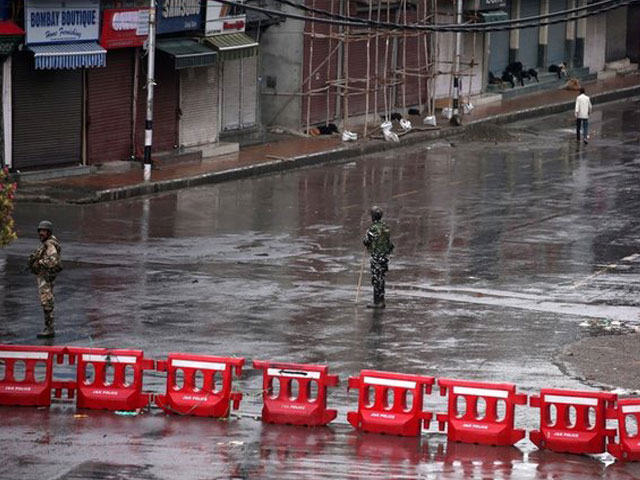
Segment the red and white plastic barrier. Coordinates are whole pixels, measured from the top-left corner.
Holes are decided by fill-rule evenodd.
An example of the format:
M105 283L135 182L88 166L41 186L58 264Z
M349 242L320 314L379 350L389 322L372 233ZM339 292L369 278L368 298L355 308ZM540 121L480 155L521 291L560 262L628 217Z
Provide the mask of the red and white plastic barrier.
M527 395L516 393L516 386L512 384L479 382L441 378L437 381L442 396L448 394L448 413L437 413L439 428L442 432L447 425L447 436L450 441L491 445L512 445L523 438L526 432L514 428L515 412L515 405L527 405ZM480 412L478 406L481 399L485 402L484 412ZM465 405L464 411L459 411L458 407L462 400Z
M77 394L77 408L131 410L149 406L153 394L143 392L143 372L152 369L168 372L165 395L155 395L155 403L167 412L198 416L227 417L232 409L238 409L243 394L232 391L233 377L241 374L246 359L177 353L170 354L166 361L157 362L145 358L142 351L98 348L0 345L0 405L50 406L52 397L60 398L65 389L69 398ZM529 405L540 409L540 429L529 433L530 440L540 448L562 453L595 454L607 451L622 461L640 461L640 398L618 399L614 393L543 389L538 396L529 397ZM476 382L443 378L438 380L441 395L448 395L448 412L436 414L440 430L446 427L448 439L455 442L495 445L512 445L524 437L524 431L514 427L516 405L526 405L526 395L517 393L514 384ZM348 388L358 388L358 410L347 415L350 424L363 431L404 436L420 436L423 427L427 429L434 414L424 411L424 394L430 394L435 381L434 377L368 370L362 370L359 377L349 377ZM300 425L326 425L336 417L336 410L327 409L328 388L338 385L338 375L329 375L328 366L261 361L257 360L252 365L263 373L263 418L264 422ZM54 369L65 363L73 368L67 380L55 380ZM607 428L607 420L617 420L617 429ZM464 412L457 406L464 402ZM299 394L294 395L296 383ZM275 393L276 381L280 390Z
M0 345L0 405L37 406L49 406L51 402L53 361L54 355L62 353L64 347L47 347Z
M327 388L338 385L339 379L337 375L329 375L327 366L290 363L281 363L255 360L252 364L254 368L263 370L263 400L262 421L269 423L314 426L326 425L336 417L338 411L327 409ZM297 382L297 396L293 395L294 382ZM312 395L312 386L316 387L316 394ZM276 392L276 381L279 387Z
M540 408L540 431L530 431L529 436L532 442L540 448L562 453L591 454L602 453L606 451L606 438L615 435L615 431L606 428L606 413L608 408L612 408L617 398L617 394L602 392L594 392L548 389L542 389L539 396L530 398L530 406ZM555 415L551 412L555 409Z
M240 377L245 362L244 358L221 357L204 355L194 355L179 353L170 353L166 361L158 362L158 370L167 372L166 395L156 395L155 400L156 405L169 413L220 418L228 417L232 408L238 409L243 393L232 392L233 376ZM179 382L179 371L182 375L183 383ZM198 385L198 378L202 382Z
M405 436L420 436L423 425L428 428L433 413L423 411L423 399L425 393L429 394L435 382L434 377L367 370L362 370L359 377L350 377L348 387L359 389L358 412L348 412L348 421L353 427L367 432L382 433Z
M617 420L618 441L616 444L614 436L610 436L607 451L620 460L629 461L640 461L640 398L627 398L618 400L616 409L607 410L607 418Z
M143 371L154 369L155 365L153 360L145 359L142 350L130 350L68 347L69 354L77 357L77 408L116 410L134 410L148 406L151 394L142 392L143 382Z

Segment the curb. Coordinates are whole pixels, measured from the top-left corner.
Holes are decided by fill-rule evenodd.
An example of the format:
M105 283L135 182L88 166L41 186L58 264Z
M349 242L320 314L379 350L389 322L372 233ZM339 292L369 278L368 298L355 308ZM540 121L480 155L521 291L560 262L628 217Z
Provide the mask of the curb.
M345 163L353 158L399 148L411 146L428 141L456 136L464 133L469 126L483 124L502 124L570 111L574 106L574 100L570 100L487 117L470 122L460 127L443 128L409 135L399 143L371 140L355 145L350 145L327 151L323 151L282 160L270 161L248 166L187 177L98 191L91 196L68 199L58 199L47 197L49 202L57 202L75 204L88 204L127 199L134 197L170 191L184 188L225 182L323 164ZM640 95L640 84L634 86L592 95L591 100L600 104ZM44 196L39 195L37 201L45 201ZM26 202L33 199L23 198Z

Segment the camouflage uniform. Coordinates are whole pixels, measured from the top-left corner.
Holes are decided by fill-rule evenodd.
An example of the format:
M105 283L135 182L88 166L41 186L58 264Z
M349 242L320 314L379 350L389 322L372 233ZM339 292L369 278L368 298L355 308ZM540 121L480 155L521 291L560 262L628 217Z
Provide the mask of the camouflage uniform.
M54 318L53 314L54 306L54 298L53 289L56 276L62 269L60 256L61 252L61 246L58 240L52 234L30 256L28 266L29 270L36 275L37 282L40 300L44 313L45 321L45 331L49 330L53 333L54 325Z
M380 220L374 220L373 224L367 231L362 241L371 255L370 265L374 302L372 306L376 308L385 308L385 275L388 269L389 256L394 249L394 245L391 241L390 236L390 229L385 223Z

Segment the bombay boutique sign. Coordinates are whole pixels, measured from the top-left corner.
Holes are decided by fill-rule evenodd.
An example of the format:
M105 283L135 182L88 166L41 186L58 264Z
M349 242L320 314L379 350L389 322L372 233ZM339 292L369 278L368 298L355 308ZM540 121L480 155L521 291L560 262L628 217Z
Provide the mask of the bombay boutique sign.
M54 0L25 0L25 16L26 44L42 44L49 43L93 41L98 39L100 19L99 0L68 0L64 1Z

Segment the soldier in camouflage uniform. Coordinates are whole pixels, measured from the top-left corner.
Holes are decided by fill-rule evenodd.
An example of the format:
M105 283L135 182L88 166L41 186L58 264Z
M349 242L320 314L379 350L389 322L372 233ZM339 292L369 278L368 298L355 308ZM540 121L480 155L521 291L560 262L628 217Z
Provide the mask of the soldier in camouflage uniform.
M52 224L48 221L41 221L38 227L38 235L43 244L30 255L28 263L28 269L36 275L40 300L44 312L45 326L43 332L38 334L38 338L50 338L55 336L53 311L54 309L54 300L53 289L56 276L62 269L61 258L61 246L56 237L52 235Z
M371 208L371 216L373 223L364 236L363 242L368 251L371 255L370 265L373 289L373 303L366 306L372 308L380 309L385 308L385 275L388 270L388 266L389 256L394 249L394 245L391 241L390 236L390 229L382 220L383 213L380 207L375 206Z

